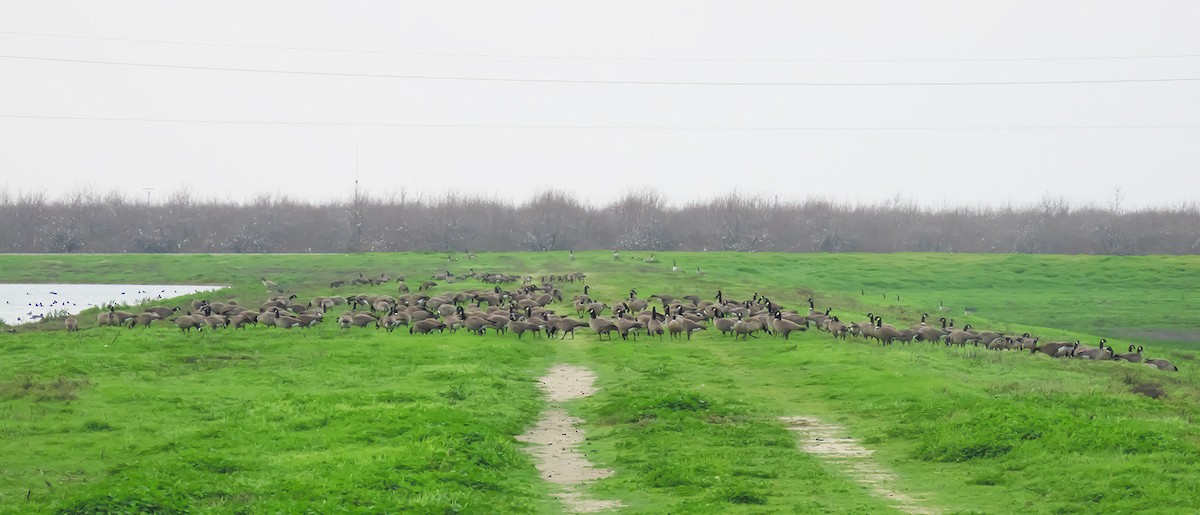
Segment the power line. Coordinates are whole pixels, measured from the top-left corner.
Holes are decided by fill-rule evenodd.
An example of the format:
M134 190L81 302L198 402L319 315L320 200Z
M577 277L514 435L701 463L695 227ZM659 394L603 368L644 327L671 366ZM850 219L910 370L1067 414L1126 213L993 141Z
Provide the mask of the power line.
M1156 54L1117 56L1006 57L994 58L822 58L698 58L652 57L583 56L477 53L429 52L307 47L301 46L259 45L125 38L11 31L0 31L0 34L52 38L139 43L228 48L364 54L444 57L495 58L518 59L651 62L707 62L730 63L886 63L957 62L1024 62L1162 59L1197 58L1200 54Z
M150 123L178 123L182 124L296 126L335 127L423 128L438 129L502 129L525 130L629 130L722 131L999 131L1022 130L1132 130L1155 129L1200 129L1200 124L1127 125L985 126L875 126L795 126L791 127L753 126L606 125L568 125L470 124L440 124L373 122L307 121L241 120L113 117L26 115L0 114L0 119Z
M569 84L693 86L794 86L817 87L868 87L1014 85L1156 83L1200 81L1200 78L1184 77L1170 78L1050 80L1003 81L966 81L870 82L785 82L725 81L668 81L518 78L393 74L311 71L165 64L39 57L12 55L0 55L2 59L81 64L89 64L162 69L180 69L206 71L239 72L292 75L423 80Z

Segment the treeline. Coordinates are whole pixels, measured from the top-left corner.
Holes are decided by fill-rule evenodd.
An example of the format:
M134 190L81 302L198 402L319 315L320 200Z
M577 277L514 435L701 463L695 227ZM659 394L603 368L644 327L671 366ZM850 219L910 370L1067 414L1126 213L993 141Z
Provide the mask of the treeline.
M118 192L104 194L84 192L53 200L43 193L0 193L0 252L43 253L84 252L105 253L136 252L233 253L401 251L554 251L600 249L637 249L697 251L1057 253L1074 254L1195 254L1200 252L1200 213L1195 205L1123 212L1118 206L1074 206L1062 199L1047 198L1036 205L931 209L900 201L864 206L814 200L791 202L734 194L674 207L656 193L631 193L609 205L591 206L562 191L546 191L521 204L483 198L453 195L426 200L398 196L379 198L358 193L341 202L312 203L265 195L244 203L198 200L183 191L157 203L138 202Z

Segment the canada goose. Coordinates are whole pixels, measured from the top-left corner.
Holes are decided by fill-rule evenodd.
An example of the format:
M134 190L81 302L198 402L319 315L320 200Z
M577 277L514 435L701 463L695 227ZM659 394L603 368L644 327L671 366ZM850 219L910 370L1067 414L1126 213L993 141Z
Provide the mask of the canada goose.
M1168 371L1179 371L1178 367L1174 365L1169 361L1165 359L1149 359L1144 363L1148 366L1152 366L1161 370Z
M673 260L672 267L672 269L671 267L672 272L677 272L679 269L677 265L677 261Z
M941 312L946 312L950 310L950 308L946 307L941 299L939 299L939 306L938 310Z
M335 280L330 282L330 288L337 288L341 287L345 284L345 280Z
M608 334L611 341L611 331L616 330L617 328L616 324L606 318L599 318L596 308L589 308L588 312L591 316L589 323L590 328L598 334L602 340L603 335Z
M552 321L552 327L555 333L562 332L562 335L560 339L565 339L568 332L573 340L575 337L575 328L589 326L589 324L576 320L568 318L560 318Z
M541 327L535 323L525 322L514 319L510 319L507 325L509 331L516 333L519 339L520 339L525 332L532 331L536 337L540 332Z
M446 328L446 325L434 319L425 319L410 325L409 330L410 334L427 334L435 330L440 332Z
M734 334L735 342L740 334L744 340L748 340L748 338L754 331L740 313L737 319L734 323L732 330Z
M293 327L301 326L301 321L297 318L287 315L276 317L275 326L281 329L289 329Z
M660 316L657 312L656 308L652 308L651 318L644 324L648 335L652 336L657 335L659 336L661 340L664 333L664 329L659 317Z
M1135 352L1135 346L1130 344L1128 353L1116 355L1112 358L1117 361L1125 361L1135 363L1139 363L1143 361L1143 346L1137 346Z
M686 333L687 339L690 340L692 332L699 330L708 330L704 325L692 320L676 314L675 316L667 325L668 331L673 339L680 334Z
M351 315L351 324L357 327L365 327L370 324L375 322L379 319L372 314L366 313L355 313Z
M155 306L144 309L147 312L151 312L156 314L163 318L170 316L176 311L179 311L180 308L176 307L170 308L159 306Z
M612 256L613 254L613 260L620 260L620 256L619 251L615 250L614 250Z
M977 342L981 339L979 335L970 331L972 325L968 324L961 330L953 330L945 337L947 345L957 345L961 347L970 342Z
M493 327L490 321L480 317L472 315L464 319L463 326L470 332L482 336L488 327Z
M154 313L145 312L129 318L129 328L132 328L138 325L142 325L144 327L148 327L154 321L161 319L162 318L158 315Z
M569 260L572 261L576 260L576 257L573 251L574 250L569 250Z
M1082 351L1078 351L1074 352L1072 357L1080 359L1099 360L1109 360L1113 358L1113 351L1111 347L1105 347L1102 339L1102 342L1099 348Z
M110 305L109 311L100 313L97 317L98 326L115 326L120 323L115 314L115 308Z
M783 320L781 312L776 312L771 327L776 334L782 334L785 339L789 339L790 333L796 331L807 331L808 327L806 322L805 326L788 320Z
M74 317L67 317L64 321L64 326L68 332L78 332L78 320Z
M431 288L436 287L438 283L431 281L425 281L419 286L418 291L423 292L429 291Z
M834 335L835 338L845 339L848 332L848 327L839 320L837 316L833 316L827 323L827 330Z
M697 275L703 277L705 274L705 272L698 266L697 265L696 270Z
M181 332L190 332L191 328L195 328L199 331L203 331L203 326L194 319L191 312L187 312L187 315L177 316L174 321L176 325L180 328Z
M894 340L899 339L902 335L900 331L890 326L886 326L882 324L882 317L876 317L875 322L876 322L873 336L883 345L890 345Z
M228 320L222 315L210 315L205 317L205 323L211 328L209 329L215 330L219 327L228 327Z
M733 329L736 322L734 319L726 318L715 318L712 323L722 335L733 334Z
M263 285L268 291L276 288L278 284L265 278L266 277L259 277Z
M622 318L620 318L614 321L618 333L622 338L623 340L627 340L631 330L634 330L634 339L636 342L636 329L642 328L643 324L639 322Z
M1075 342L1063 342L1049 342L1044 344L1038 345L1031 349L1031 353L1035 354L1041 352L1053 357L1058 357L1059 350L1065 348L1071 348Z

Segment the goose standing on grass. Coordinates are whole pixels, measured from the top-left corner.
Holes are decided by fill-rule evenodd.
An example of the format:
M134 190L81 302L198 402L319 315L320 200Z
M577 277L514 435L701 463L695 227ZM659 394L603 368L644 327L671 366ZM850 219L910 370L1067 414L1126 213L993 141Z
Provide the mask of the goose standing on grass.
M277 283L269 280L264 277L259 277L264 287L269 291L277 287Z
M677 265L677 261L673 260L672 268L672 272L676 272L679 270Z
M568 256L570 261L575 261L576 259L576 257L573 251L574 250L569 250L569 256Z
M698 276L702 277L706 274L705 273L698 265L696 268L696 272Z
M597 333L598 337L602 340L604 335L608 334L611 341L611 331L616 330L617 326L610 320L606 318L599 318L596 308L589 308L588 311L591 317L589 325L592 330Z

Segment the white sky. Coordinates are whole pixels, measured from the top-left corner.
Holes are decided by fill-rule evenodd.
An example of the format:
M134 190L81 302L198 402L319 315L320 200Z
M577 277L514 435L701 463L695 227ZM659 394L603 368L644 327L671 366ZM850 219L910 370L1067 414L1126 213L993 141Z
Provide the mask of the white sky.
M452 191L521 200L546 187L572 191L585 200L602 204L632 190L654 189L675 203L735 191L799 199L814 195L851 202L905 197L927 205L1031 203L1048 194L1102 204L1121 186L1127 208L1180 203L1200 197L1200 81L952 86L791 86L612 84L435 80L157 68L19 59L10 56L209 67L343 73L601 81L855 83L1062 81L1200 77L1200 1L1177 1L713 1L493 2L275 1L1 1L0 66L0 189L44 191L54 197L80 188L121 189L137 199L187 188L196 196L244 199L266 192L311 200L345 198L357 179L376 192L430 196ZM539 126L552 128L452 128L55 120L4 117L25 116L388 124ZM203 46L20 35L10 32L207 43ZM377 53L246 48L242 45L385 51ZM1180 56L1124 59L1018 60L1065 57ZM1077 128L1169 125L1189 128ZM808 130L743 130L767 127L812 128Z

